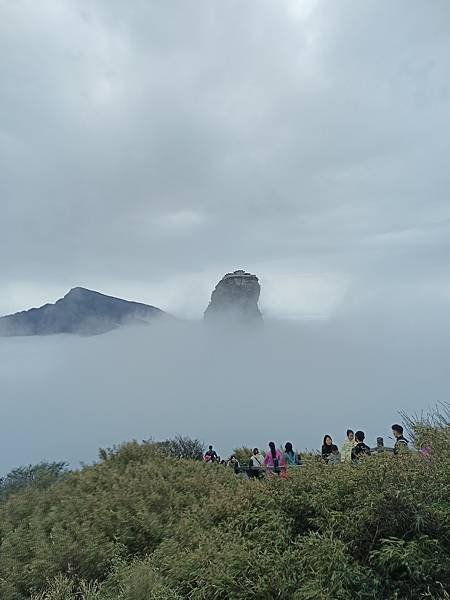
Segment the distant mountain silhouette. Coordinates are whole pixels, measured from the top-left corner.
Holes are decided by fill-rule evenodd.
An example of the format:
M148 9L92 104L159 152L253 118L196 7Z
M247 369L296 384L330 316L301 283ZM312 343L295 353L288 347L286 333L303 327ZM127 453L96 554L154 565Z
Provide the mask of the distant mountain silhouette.
M54 304L47 304L39 308L35 308L0 318L0 336L17 336L46 335L64 333L87 335L95 335L105 333L123 325L146 323L155 318L168 315L156 307L112 297L80 287L75 287Z

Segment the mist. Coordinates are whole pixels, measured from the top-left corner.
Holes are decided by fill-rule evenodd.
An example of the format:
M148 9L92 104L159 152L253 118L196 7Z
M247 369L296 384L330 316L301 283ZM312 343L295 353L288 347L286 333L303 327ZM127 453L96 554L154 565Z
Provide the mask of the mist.
M0 471L42 460L66 460L74 467L96 459L98 449L128 440L188 435L214 444L223 457L240 444L265 446L270 439L282 444L290 439L298 450L319 448L325 433L340 443L348 427L365 429L370 445L381 434L387 442L400 409L412 414L446 399L449 387L450 225L449 184L450 2L402 0L396 2L303 0L243 2L118 2L114 0L39 2L0 2L0 156L2 168L0 204L0 316L58 300L75 285L154 306L186 320L120 330L98 337L0 338L0 404L4 421L0 441ZM259 276L261 284L260 307L266 322L261 331L208 330L200 320L213 288L225 272L242 268Z
M126 328L92 338L64 336L0 339L0 375L3 428L0 444L0 471L4 473L15 466L46 460L66 460L73 467L96 460L98 449L132 439L161 439L179 434L191 436L213 444L222 456L230 455L232 448L243 444L264 447L273 439L278 445L290 440L298 450L319 448L324 434L330 434L340 444L348 427L364 429L370 445L381 434L389 444L390 425L400 419L397 411L417 412L447 398L450 376L447 366L450 347L449 325L443 307L421 307L420 315L413 310L384 313L339 315L332 319L301 321L268 321L258 330L208 328L200 321L181 321Z

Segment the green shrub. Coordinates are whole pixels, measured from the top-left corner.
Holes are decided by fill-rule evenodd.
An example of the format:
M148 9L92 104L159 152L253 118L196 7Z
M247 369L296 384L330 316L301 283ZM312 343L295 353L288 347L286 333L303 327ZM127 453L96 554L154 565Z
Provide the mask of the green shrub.
M65 575L59 575L49 581L47 590L36 594L33 593L30 600L101 600L100 589L96 582L92 583L80 582L78 585L75 580Z
M102 588L101 600L182 600L178 593L168 587L160 573L154 567L151 560L147 558L142 560L136 560L128 564L120 565L117 569L107 580Z
M448 599L450 570L450 443L444 426L435 424L433 453L427 458L413 451L397 456L388 453L369 457L357 464L329 466L311 459L306 467L289 471L289 478L249 481L236 477L232 471L220 465L173 458L159 444L134 442L103 451L100 463L66 475L49 485L22 485L0 503L0 599L7 600L122 600L234 599L338 600L350 597L375 600Z
M155 443L170 456L174 458L180 458L196 460L202 460L205 451L205 447L204 443L197 439L193 439L178 435L173 439L169 439Z
M15 468L4 477L0 479L0 501L4 500L12 494L24 488L33 486L41 488L48 487L62 477L67 471L67 464L64 462L54 462L52 463L42 462L38 464Z
M241 464L247 464L249 461L251 457L253 452L253 448L243 446L241 447L235 448L232 453Z

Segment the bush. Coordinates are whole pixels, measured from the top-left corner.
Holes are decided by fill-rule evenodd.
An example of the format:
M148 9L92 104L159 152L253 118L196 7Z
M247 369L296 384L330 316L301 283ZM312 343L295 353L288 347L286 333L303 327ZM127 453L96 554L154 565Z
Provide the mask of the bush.
M164 441L155 443L170 456L174 458L181 458L195 460L202 460L205 450L204 443L197 439L193 439L178 435L173 439L168 439Z
M404 421L411 441L417 449L426 449L431 453L444 451L448 447L450 436L450 403L442 402L433 409L424 414L410 416L401 412L403 421Z
M236 457L240 464L247 464L249 461L253 453L253 448L243 446L234 449L232 454Z
M312 459L305 468L289 471L288 480L247 481L237 477L224 466L171 457L159 444L134 442L104 451L102 463L66 475L49 486L24 486L0 504L0 598L9 600L53 600L178 600L182 598L210 600L241 599L338 600L350 597L375 600L448 599L450 573L450 443L441 424L435 428L434 436L439 442L428 459L413 451L397 456L388 453L365 458L357 465L328 466Z
M130 564L126 564L120 567L107 581L102 589L101 600L182 600L178 593L168 587L163 578L154 567L149 559L135 561Z
M101 599L99 586L95 583L89 583L81 582L77 585L75 581L66 575L58 575L55 578L48 582L48 588L46 591L32 595L30 600L99 600Z
M27 487L34 486L38 487L42 489L48 487L63 476L67 471L68 465L64 462L54 462L52 463L42 462L35 465L31 465L14 469L4 477L0 479L0 501L4 500L12 494Z

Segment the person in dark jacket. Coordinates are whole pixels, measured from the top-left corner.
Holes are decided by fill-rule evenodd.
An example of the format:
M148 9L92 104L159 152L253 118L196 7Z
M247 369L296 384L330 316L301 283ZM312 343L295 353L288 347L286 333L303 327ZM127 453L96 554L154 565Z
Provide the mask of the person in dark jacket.
M366 455L370 455L371 452L369 447L364 443L365 435L363 431L360 430L355 433L355 445L352 450L352 461L358 461L362 456Z
M338 447L334 444L330 435L325 435L323 440L322 451L322 457L324 461L328 464L331 455L335 456L340 453Z
M215 450L214 450L212 445L210 445L207 452L205 453L204 458L205 462L218 462L219 458Z
M407 450L408 450L408 446L409 442L403 435L403 431L404 431L402 426L398 424L392 425L392 430L393 434L396 439L394 450L394 454L398 454Z

